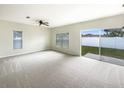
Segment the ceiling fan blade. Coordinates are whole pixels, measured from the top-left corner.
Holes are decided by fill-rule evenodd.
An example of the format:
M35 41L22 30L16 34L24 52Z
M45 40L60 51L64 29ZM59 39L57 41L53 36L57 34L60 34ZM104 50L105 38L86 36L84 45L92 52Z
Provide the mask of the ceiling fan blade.
M46 24L50 24L48 22L44 22Z
M43 22L43 25L48 26L49 26L49 23L47 22Z
M49 26L49 24L44 24L47 26Z

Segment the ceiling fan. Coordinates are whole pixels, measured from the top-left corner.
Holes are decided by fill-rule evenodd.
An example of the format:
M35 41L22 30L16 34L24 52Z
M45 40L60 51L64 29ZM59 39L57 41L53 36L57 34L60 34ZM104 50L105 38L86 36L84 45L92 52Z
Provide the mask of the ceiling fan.
M38 20L39 26L43 25L48 26L49 26L49 23L45 21L41 20Z
M46 25L44 26L49 26L49 23L45 21L40 19L41 20L35 20L35 24L36 22L39 26ZM25 17L28 19L30 19L30 16Z

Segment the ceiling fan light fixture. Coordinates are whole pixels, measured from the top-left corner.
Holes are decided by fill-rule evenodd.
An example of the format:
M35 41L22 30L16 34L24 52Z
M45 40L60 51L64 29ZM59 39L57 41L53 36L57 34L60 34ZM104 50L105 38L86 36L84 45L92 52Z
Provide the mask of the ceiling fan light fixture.
M30 19L30 16L26 16L26 19Z

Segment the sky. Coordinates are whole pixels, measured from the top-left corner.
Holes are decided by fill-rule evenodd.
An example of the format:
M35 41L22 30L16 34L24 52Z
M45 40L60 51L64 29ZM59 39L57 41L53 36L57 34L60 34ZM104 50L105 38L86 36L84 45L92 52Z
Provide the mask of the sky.
M95 29L90 29L82 30L81 33L82 34L86 35L84 34L92 34L97 35L101 34L99 33L104 34L104 29L97 29L93 28Z

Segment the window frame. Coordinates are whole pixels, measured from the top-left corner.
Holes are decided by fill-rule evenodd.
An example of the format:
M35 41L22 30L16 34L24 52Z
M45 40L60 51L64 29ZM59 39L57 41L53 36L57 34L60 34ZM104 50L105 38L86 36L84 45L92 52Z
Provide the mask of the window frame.
M56 47L64 48L65 49L65 48L69 48L69 40L71 40L69 39L69 33L68 32L67 33L58 33L56 34ZM65 42L68 42L66 46L64 46ZM67 40L64 39L65 37ZM58 38L60 38L58 39ZM60 40L59 40L60 39ZM60 44L59 44L60 43Z
M13 49L23 49L23 31L13 31ZM20 48L16 48L15 45L15 40L16 42L15 37L15 32L17 32L21 33L21 38L20 43L21 41L21 47Z

